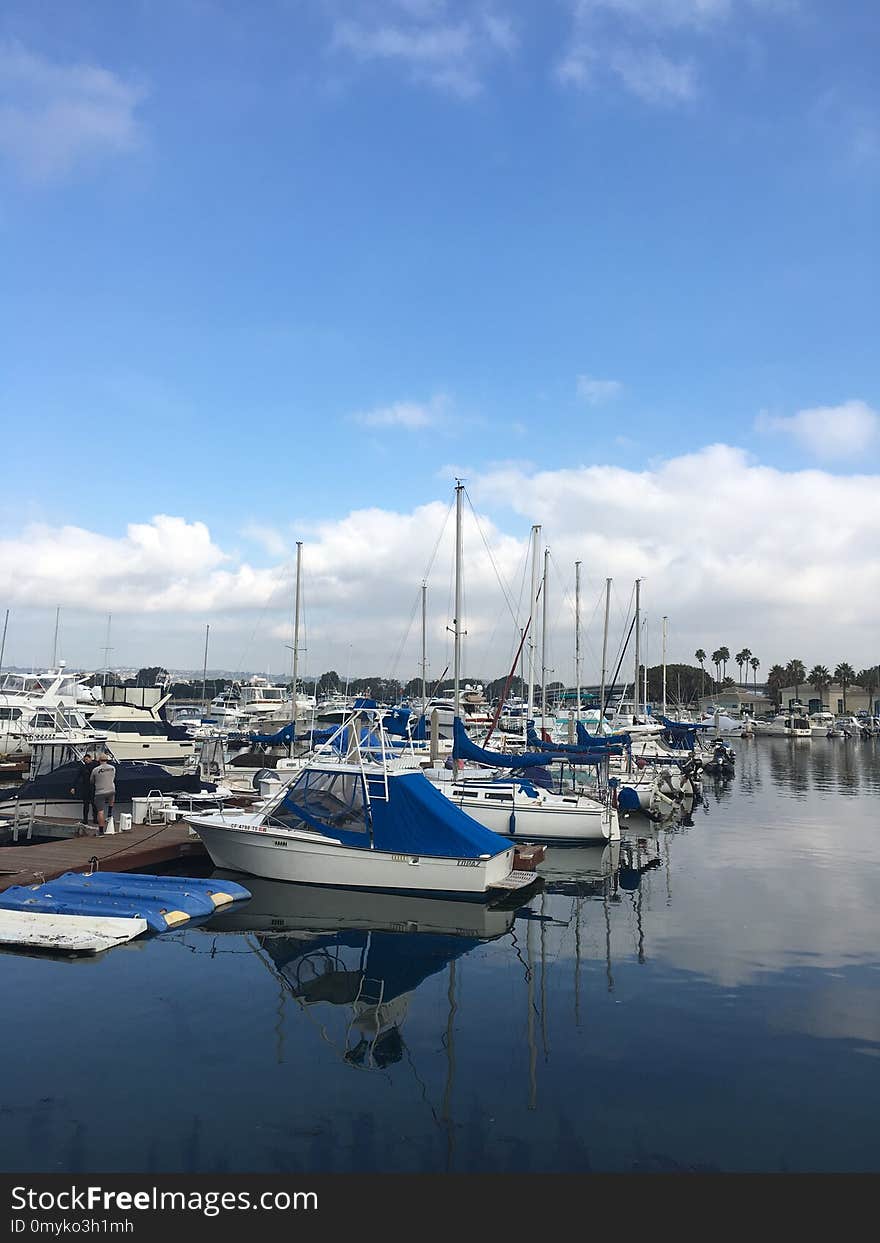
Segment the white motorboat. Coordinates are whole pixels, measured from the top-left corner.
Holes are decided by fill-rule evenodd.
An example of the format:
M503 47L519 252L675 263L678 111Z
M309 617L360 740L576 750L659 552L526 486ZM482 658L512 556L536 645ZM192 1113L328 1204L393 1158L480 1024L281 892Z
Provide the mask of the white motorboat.
M7 673L0 681L0 755L29 753L31 738L51 733L88 728L88 713L98 708L101 698L100 690L85 687L83 678L67 672L62 661L59 667L40 674Z
M195 760L196 743L182 727L175 730L166 723L159 714L161 709L170 699L170 695L164 695L151 707L140 707L124 702L107 703L88 725L96 746L106 741L117 759L143 760L164 765L182 765Z
M535 874L516 867L514 847L465 814L436 789L413 760L394 754L381 725L382 709L364 709L336 733L345 740L346 756L341 759L331 741L318 748L303 769L258 811L247 813L232 808L218 814L186 816L217 866L277 880L311 884L447 896L486 901L533 885Z
M778 714L769 721L754 721L755 736L780 736L805 740L810 740L813 732L810 718L802 712L792 711Z
M822 711L810 713L809 719L811 728L811 733L815 736L828 736L828 731L834 726L835 718L833 713Z

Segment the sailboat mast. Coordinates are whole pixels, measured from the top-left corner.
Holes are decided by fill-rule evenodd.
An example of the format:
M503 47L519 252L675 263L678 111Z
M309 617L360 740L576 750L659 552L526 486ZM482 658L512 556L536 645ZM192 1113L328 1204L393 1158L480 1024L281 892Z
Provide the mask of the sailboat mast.
M9 615L9 609L7 608L5 616L2 639L0 643L0 671L2 671L3 664L5 653L5 648Z
M426 601L427 583L423 581L421 589L422 625L422 648L421 671L421 684L422 710L424 713L427 702L426 687L427 654L426 653Z
M461 663L460 654L461 640L461 594L462 590L461 577L462 543L462 500L463 484L457 479L456 484L456 533L455 556L455 604L454 627L454 716L460 717L460 685Z
M532 720L534 716L534 691L535 645L534 639L535 629L535 616L537 605L538 583L538 560L540 553L540 537L541 529L540 525L532 525L532 557L531 578L530 621L528 631L528 647L529 651L528 660L529 670L527 719Z
M302 541L297 541L296 546L297 550L296 567L293 654L292 679L292 710L291 721L296 721L297 705L298 649L301 595L301 571Z
M604 618L601 676L600 695L600 717L599 724L601 733L604 720L606 687L607 655L608 629L609 625L611 578L606 578L606 594Z
M641 630L640 617L640 579L635 579L635 670L633 687L634 701L634 721L638 718L639 712L640 686L640 634Z
M51 667L54 671L57 667L57 655L59 628L61 608L59 606L56 610L56 615L53 644L53 650Z
M662 692L663 716L667 716L667 626L668 618L664 615L662 619Z
M544 563L542 585L542 625L541 648L541 696L542 730L546 719L547 709L547 666L546 662L547 654L547 613L549 561L550 551L548 547L544 549Z
M575 663L576 685L576 719L580 719L581 689L581 665L580 642L580 574L581 562L576 560L575 565Z
M204 714L207 710L206 691L206 678L207 670L208 648L210 624L207 624L206 629L203 669L202 696L202 710Z

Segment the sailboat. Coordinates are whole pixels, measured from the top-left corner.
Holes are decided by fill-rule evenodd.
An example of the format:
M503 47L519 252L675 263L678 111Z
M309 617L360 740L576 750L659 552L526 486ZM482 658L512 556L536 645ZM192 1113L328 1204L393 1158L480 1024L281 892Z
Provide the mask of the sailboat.
M435 788L454 804L480 824L502 836L536 843L601 841L620 837L613 787L606 787L601 796L576 792L557 792L527 775L525 769L543 768L556 761L574 760L562 747L557 754L528 753L512 755L487 751L469 740L460 711L461 571L461 503L463 484L456 484L456 550L455 567L454 674L453 769L439 768L426 769ZM533 527L531 614L529 625L529 715L534 713L534 647L530 628L536 612L540 527ZM604 744L596 744L603 749L594 756L583 753L578 757L581 764L602 763L606 756ZM547 557L545 552L543 594L546 635ZM481 767L463 770L461 762L469 760ZM546 711L546 688L542 692L542 717ZM546 675L546 647L542 647L542 664Z

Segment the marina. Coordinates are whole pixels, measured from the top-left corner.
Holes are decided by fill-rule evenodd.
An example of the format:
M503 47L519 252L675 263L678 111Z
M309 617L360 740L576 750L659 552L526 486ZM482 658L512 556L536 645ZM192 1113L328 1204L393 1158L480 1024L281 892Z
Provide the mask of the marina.
M703 802L685 817L654 824L635 814L624 820L619 844L551 848L538 869L544 884L523 904L496 906L304 886L219 873L250 885L252 897L202 924L131 942L91 959L1 956L6 986L19 1000L5 1019L10 1048L27 1048L0 1112L0 1154L6 1169L253 1170L859 1171L875 1168L879 1157L873 1103L880 1085L874 911L880 868L874 844L880 761L877 740L849 748L818 737L810 747L779 737L740 741L734 778L707 782ZM65 1017L65 1049L60 1059L40 999L48 993ZM129 1052L133 1032L158 1025L172 1035L139 1042L139 1074L131 1078ZM99 1045L94 1042L93 999L113 995L101 1012ZM165 1120L171 1100L181 1124L169 1142ZM197 1048L201 1074L193 1077L181 1052ZM140 1120L132 1129L115 1106L125 1100ZM203 1015L221 1008L224 1021L204 1027ZM205 1090L205 1074L225 1090ZM90 1083L100 1067L98 1097Z
M0 1101L0 1177L12 1186L11 1234L251 1232L261 1240L365 1228L371 1214L445 1231L593 1216L591 1192L620 1220L639 1196L656 1232L665 1216L654 1191L676 1187L673 1226L755 1184L754 1229L768 1184L806 1212L820 1174L880 1171L880 952L876 930L880 867L880 400L876 342L880 115L877 0L795 0L308 0L302 3L7 3L0 29L1 408L8 446L0 530L0 977L6 1069Z

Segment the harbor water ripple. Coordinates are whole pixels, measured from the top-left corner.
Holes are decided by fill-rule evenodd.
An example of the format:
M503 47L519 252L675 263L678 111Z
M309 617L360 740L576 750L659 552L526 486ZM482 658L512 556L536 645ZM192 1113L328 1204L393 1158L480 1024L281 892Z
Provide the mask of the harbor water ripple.
M3 953L5 1089L0 1100L0 1167L9 1172L539 1171L873 1171L880 1168L880 951L876 928L880 877L880 741L738 739L735 778L706 783L705 801L688 817L665 826L629 817L620 850L560 847L547 851L543 887L522 909L494 910L471 904L315 889L244 878L254 898L202 924L116 948L94 959L66 960Z

